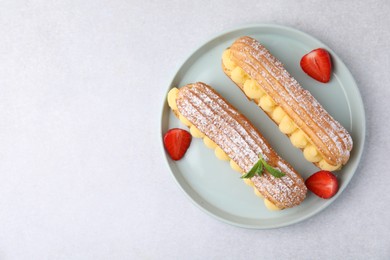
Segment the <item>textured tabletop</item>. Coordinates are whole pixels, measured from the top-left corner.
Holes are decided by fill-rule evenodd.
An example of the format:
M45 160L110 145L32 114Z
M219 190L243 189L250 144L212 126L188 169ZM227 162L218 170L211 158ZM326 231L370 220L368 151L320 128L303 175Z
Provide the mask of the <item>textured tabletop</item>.
M390 2L385 0L353 1L285 1L281 0L215 1L127 1L123 0L37 1L3 0L0 4L0 259L378 259L390 259L390 196L389 151L390 67ZM192 204L176 183L166 164L160 145L160 122L161 110L170 79L183 60L198 46L222 31L249 23L271 23L293 27L314 36L334 50L345 63L356 80L364 101L367 120L367 131L365 151L359 168L347 188L335 202L319 214L303 222L284 228L268 230L249 230L225 224L211 217Z

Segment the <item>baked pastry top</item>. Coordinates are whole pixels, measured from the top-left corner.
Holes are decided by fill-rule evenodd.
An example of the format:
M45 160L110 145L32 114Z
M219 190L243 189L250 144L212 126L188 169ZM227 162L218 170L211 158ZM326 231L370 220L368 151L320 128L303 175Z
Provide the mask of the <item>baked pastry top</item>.
M179 89L172 89L168 95L168 102L173 111L186 125L190 127L190 131L196 137L203 137L206 142L210 144L209 139L211 142L211 147L215 149L217 156L221 159L230 160L232 167L243 174L249 171L259 161L259 153L266 160L268 164L284 173L286 175L278 179L266 171L260 176L256 175L246 183L252 186L269 202L270 202L280 209L292 207L299 204L304 200L307 190L303 180L299 174L271 148L269 144L259 132L254 127L245 116L240 113L213 89L204 83L199 82L194 84L189 84Z
M322 169L331 171L340 169L348 161L353 144L351 136L344 127L331 116L311 94L308 90L303 89L299 83L288 73L281 62L277 59L262 45L256 40L247 36L238 39L223 53L222 62L223 71L237 84L249 99L253 101L261 107L274 122L279 125L279 129L289 137L293 145L303 150L304 157Z

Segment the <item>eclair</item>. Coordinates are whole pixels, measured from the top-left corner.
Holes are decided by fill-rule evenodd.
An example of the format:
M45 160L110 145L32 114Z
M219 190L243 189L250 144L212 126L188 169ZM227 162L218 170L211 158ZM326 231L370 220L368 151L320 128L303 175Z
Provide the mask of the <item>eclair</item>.
M345 128L330 115L311 94L308 90L303 89L299 83L288 73L281 62L277 59L262 45L256 40L247 35L236 40L229 48L224 51L222 58L222 68L226 75L242 90L249 100L253 101L279 126L279 130L288 136L293 146L301 149L305 158L321 169L331 171L339 170L349 159L353 143L350 135Z
M290 208L300 204L306 197L307 189L301 176L271 148L269 144L259 132L244 115L241 114L212 88L204 83L198 82L199 83L189 84L180 88L172 88L168 94L168 104L180 121L190 128L190 132L194 137L202 138L207 147L214 149L216 155L219 159L229 161L232 168L242 174L248 173L259 160L259 154L270 166L285 174L279 178L272 175L265 169L261 175L256 175L250 178L243 180L249 185L253 187L255 192L258 196L263 197L267 208L274 210L281 209Z

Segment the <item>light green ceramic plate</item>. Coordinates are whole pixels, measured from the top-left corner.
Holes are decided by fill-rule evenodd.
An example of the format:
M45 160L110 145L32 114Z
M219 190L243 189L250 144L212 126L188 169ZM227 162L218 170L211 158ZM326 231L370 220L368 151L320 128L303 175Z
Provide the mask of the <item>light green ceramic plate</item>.
M304 202L298 207L274 212L268 211L265 207L262 199L254 195L252 188L244 184L239 174L231 169L228 162L218 160L213 151L207 148L201 139L194 138L191 145L183 159L177 162L172 161L166 153L165 155L168 165L175 179L184 192L199 208L220 220L240 227L263 229L280 227L290 225L311 217L325 208L341 195L357 169L362 154L365 137L365 115L362 100L357 86L350 72L337 55L323 43L309 35L295 29L277 25L262 24L246 26L226 32L210 40L204 44L185 60L176 73L172 81L167 87L167 91L173 87L180 87L190 83L201 81L208 84L214 88L253 123L279 154L293 166L305 179L319 169L304 159L301 151L293 147L287 137L279 131L276 125L253 102L249 102L244 95L221 70L221 57L224 50L231 45L236 38L246 35L253 37L262 43L275 56L284 63L287 70L324 106L326 110L350 132L354 142L351 158L346 166L337 173L340 184L340 188L338 192L332 199L324 200L317 197L310 192ZM330 82L326 84L320 83L307 76L301 69L299 63L302 56L312 50L321 47L325 48L331 53L333 64L333 74ZM164 133L171 128L178 127L186 129L172 113L164 100L161 122L161 140Z

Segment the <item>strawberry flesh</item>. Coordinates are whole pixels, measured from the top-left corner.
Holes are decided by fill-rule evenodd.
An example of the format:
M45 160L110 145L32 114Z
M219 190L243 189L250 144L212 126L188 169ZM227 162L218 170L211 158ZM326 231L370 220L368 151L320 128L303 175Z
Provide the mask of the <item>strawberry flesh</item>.
M328 171L318 171L309 177L305 182L306 185L308 189L318 196L325 199L328 199L334 196L337 192L339 187L337 179L335 175Z
M192 138L191 134L187 131L182 129L176 128L172 128L174 129L171 129L165 134L163 139L165 148L168 153L172 159L176 161L181 159L185 154L191 143Z
M300 62L300 65L303 71L313 78L321 82L326 83L330 81L332 67L331 60L329 53L325 49L319 48L314 50L303 56Z

